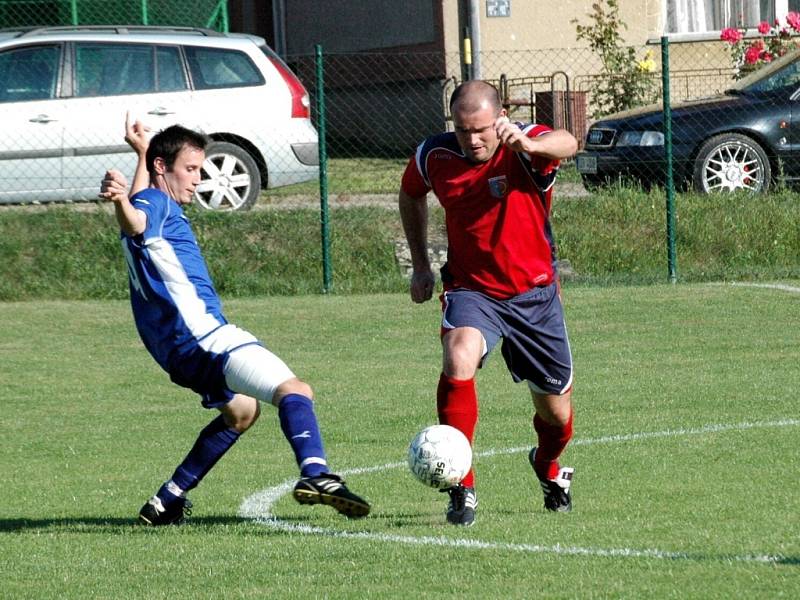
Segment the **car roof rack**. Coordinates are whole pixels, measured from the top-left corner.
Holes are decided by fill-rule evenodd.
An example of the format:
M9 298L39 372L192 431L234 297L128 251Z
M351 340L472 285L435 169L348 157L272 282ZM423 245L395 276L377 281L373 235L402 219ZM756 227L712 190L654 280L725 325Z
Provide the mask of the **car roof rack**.
M210 37L224 37L224 34L212 29L199 27L183 26L124 25L123 25L68 25L64 26L25 27L5 29L0 29L0 32L18 31L19 35L14 37L25 37L55 33L76 32L111 32L120 34L139 33L193 33Z

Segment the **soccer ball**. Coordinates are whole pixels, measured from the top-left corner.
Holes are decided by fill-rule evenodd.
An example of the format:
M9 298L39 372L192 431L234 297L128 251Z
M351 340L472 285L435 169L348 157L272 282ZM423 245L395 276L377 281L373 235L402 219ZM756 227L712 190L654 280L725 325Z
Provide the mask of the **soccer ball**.
M433 425L422 430L412 440L408 450L408 464L412 473L419 481L428 486L439 489L445 489L457 485L466 475L470 469L472 460L472 450L469 442L465 435L456 428L446 425Z

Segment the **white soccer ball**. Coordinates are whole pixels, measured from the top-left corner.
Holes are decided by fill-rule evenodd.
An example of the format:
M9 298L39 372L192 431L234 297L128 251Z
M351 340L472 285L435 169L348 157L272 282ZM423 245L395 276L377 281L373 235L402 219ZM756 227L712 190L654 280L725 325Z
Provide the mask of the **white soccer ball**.
M439 489L445 489L456 485L462 481L469 471L472 463L472 451L469 441L463 433L454 427L446 425L433 425L422 430L412 440L408 450L408 464L412 473L419 481L428 486Z

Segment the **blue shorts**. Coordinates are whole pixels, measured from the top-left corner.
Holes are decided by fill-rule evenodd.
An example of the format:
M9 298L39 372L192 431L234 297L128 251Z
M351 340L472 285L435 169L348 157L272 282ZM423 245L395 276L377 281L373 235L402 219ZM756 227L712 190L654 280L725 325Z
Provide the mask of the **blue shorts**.
M226 361L228 360L228 352L219 353L207 352L197 345L192 351L183 355L167 368L172 381L180 386L191 389L201 396L201 403L206 408L220 408L229 402L236 393L228 387L224 373Z
M572 357L557 282L547 286L537 287L517 296L504 300L499 300L478 292L461 288L447 291L443 294L443 331L459 327L472 327L481 331L486 346L481 361L481 366L500 339L504 340L500 351L515 382L526 381L534 392L550 394L563 394L571 388L573 376Z
M264 402L270 402L280 384L294 377L294 374L282 360L267 349L250 333L231 324L226 324L200 339L175 352L166 368L173 382L191 389L200 395L205 408L220 408L230 401L236 393L247 395Z

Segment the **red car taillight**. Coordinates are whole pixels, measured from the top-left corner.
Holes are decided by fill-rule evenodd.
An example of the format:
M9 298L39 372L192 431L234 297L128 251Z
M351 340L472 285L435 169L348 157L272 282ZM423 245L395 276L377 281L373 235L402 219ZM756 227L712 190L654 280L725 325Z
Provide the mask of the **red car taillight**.
M308 92L300 81L283 62L278 56L269 56L269 58L287 85L292 95L292 109L291 114L292 118L310 118L310 100Z

